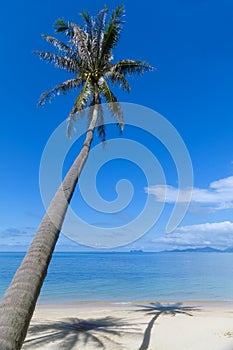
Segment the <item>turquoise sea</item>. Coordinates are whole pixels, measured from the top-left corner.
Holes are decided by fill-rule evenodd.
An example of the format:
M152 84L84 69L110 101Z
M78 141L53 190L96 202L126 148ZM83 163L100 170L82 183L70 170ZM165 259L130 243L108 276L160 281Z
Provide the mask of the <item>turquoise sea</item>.
M233 301L233 253L176 253L88 253L54 253L54 255L39 299L40 303L95 301L127 302L134 301ZM2 297L25 253L0 253L0 298Z

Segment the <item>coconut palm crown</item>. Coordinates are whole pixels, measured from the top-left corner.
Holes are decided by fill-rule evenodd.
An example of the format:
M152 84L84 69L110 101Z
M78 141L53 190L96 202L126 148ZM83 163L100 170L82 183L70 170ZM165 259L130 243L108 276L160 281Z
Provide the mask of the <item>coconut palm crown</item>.
M103 115L102 109L100 105L102 100L106 101L110 113L116 118L117 124L123 130L123 114L118 100L110 88L109 83L113 85L118 85L125 91L130 91L130 86L125 76L137 74L142 75L145 71L152 70L152 67L144 61L137 61L129 59L121 60L115 63L112 62L113 56L112 52L119 40L123 22L124 10L124 6L119 6L112 12L108 21L108 7L103 8L94 18L88 13L80 13L84 23L83 27L72 22L68 22L63 19L58 19L55 23L55 29L56 33L65 33L67 38L67 44L52 36L47 35L43 35L44 39L58 50L59 54L50 52L34 51L42 59L75 75L75 77L64 82L43 93L39 100L39 105L44 105L46 101L51 100L55 95L64 94L74 89L79 89L80 91L75 101L72 109L68 117L68 136L71 136L72 125L78 115L83 115L84 107L98 105L98 135L105 141L105 135Z

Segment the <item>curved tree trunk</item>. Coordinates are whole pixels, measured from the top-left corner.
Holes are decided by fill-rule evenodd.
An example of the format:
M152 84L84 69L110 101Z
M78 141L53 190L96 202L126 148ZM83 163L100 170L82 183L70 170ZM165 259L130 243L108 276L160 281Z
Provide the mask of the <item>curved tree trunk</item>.
M55 195L42 221L25 257L22 262L3 298L0 308L0 350L17 350L21 349L31 318L33 314L40 291L58 238L67 209L82 170L88 156L98 115L97 108L94 108L92 119L89 126L84 143L80 152Z

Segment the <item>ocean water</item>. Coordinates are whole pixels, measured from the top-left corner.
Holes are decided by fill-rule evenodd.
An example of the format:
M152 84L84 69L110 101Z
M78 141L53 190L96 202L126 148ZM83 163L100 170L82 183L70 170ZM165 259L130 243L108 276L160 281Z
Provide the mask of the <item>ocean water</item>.
M135 301L233 301L233 253L124 253L72 253L55 253L52 260L39 300L40 303L95 301L126 302ZM24 253L0 253L0 297L1 299L23 257Z

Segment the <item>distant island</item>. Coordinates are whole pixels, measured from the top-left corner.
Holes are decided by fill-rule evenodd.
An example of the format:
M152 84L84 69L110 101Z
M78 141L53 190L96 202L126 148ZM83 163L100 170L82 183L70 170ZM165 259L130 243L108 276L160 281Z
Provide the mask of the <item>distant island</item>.
M146 252L141 249L132 249L128 252L131 253L172 253L197 253L195 252L202 253L233 253L233 247L229 247L225 249L219 249L206 246L207 247L198 248L194 248L178 249L166 250L154 252L146 251Z
M134 249L130 250L130 253L143 253L143 250L141 249Z
M230 247L223 250L218 249L210 247L205 247L201 248L192 248L182 249L166 250L161 252L169 252L167 253L174 252L182 253L185 252L199 252L208 253L212 252L219 253L226 253L233 252L233 247Z

